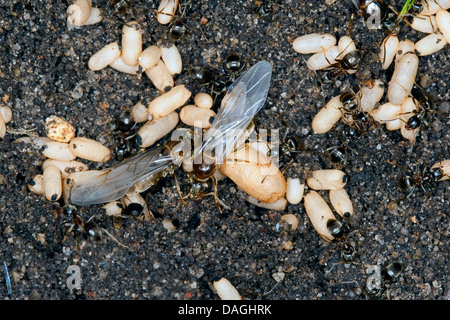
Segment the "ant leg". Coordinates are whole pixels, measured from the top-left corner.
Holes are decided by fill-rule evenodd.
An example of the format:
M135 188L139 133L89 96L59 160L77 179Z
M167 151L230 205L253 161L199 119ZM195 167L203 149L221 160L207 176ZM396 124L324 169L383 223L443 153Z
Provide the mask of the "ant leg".
M183 204L187 206L187 202L184 200L185 198L182 193L181 190L181 188L179 182L175 173L173 172L172 171L172 175L174 178L177 190L180 200Z

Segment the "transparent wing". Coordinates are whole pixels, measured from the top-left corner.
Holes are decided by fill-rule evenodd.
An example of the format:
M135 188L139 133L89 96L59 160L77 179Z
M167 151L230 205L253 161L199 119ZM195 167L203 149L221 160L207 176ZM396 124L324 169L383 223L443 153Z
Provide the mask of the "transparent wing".
M221 108L218 112L214 122L204 135L202 146L194 151L194 157L199 154L205 153L209 155L213 155L216 163L221 164L227 155L233 151L239 138L243 133L255 115L262 107L267 97L271 79L272 69L271 65L266 61L260 61L255 65L243 74L229 87L225 96L222 101Z
M109 202L117 200L124 196L129 189L136 183L152 174L158 173L167 168L171 165L174 159L173 155L164 155L160 153L165 146L160 146L136 155L123 161L114 167L102 170L93 174L93 176L79 183L75 182L71 190L70 200L73 204L80 205L90 205Z

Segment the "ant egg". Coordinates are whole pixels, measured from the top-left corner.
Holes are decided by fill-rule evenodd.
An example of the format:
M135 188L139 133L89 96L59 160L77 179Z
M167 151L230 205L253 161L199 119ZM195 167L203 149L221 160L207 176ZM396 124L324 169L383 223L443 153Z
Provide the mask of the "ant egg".
M304 204L305 210L314 228L322 238L323 238L327 241L333 241L335 237L329 232L327 225L328 220L336 220L335 216L327 203L317 191L311 190L305 194L304 199Z
M420 15L421 14L414 16L413 20L410 26L415 30L424 33L430 33L428 34L434 33L437 31L437 27L436 20L435 16L430 16Z
M145 69L145 73L157 89L162 92L165 92L174 86L174 80L172 75L167 67L160 58L156 65L149 69Z
M127 23L123 26L122 33L121 43L122 47L122 51L121 56L126 65L132 66L136 66L138 63L138 59L142 52L142 35L143 31L141 30L137 21L134 21Z
M149 114L155 119L157 119L166 116L178 108L185 104L190 97L192 93L183 85L178 85L173 88L169 91L163 94L151 101L148 107Z
M398 117L401 113L401 106L399 105L395 105L389 102L388 102L381 105L377 108L371 111L370 114L374 120L380 123L385 123L389 122L398 118Z
M102 206L102 207L105 211L105 214L108 216L119 216L121 215L123 210L123 206L121 202L119 201L112 201L114 202L110 202Z
M123 57L120 57L115 60L115 61L108 65L112 68L120 72L133 75L137 75L138 74L139 66L137 65L133 66L126 64L122 58Z
M37 174L29 181L28 185L28 189L34 193L39 195L43 195L45 192L43 177L43 175L41 174Z
M395 66L394 72L388 86L388 90L387 94L389 102L393 104L398 105L402 104L407 98L410 94L417 73L419 61L417 55L410 53L406 53L398 62Z
M341 107L343 109L343 105L340 99L340 94L330 100L314 117L312 121L312 127L313 131L317 134L322 134L327 132L341 119L342 115Z
M150 69L156 65L160 60L162 55L162 51L161 48L155 45L153 45L143 50L138 59L139 65L145 70Z
M286 209L287 201L284 197L272 203L268 203L262 202L256 199L249 195L248 195L246 199L248 202L254 205L268 210L279 211L283 211Z
M352 216L353 214L353 206L349 196L346 190L345 189L341 189L339 190L330 190L329 193L329 198L332 205L335 210L340 216L344 218L348 218Z
M347 175L343 171L336 169L323 169L317 170L312 171L312 177L306 180L307 185L312 189L317 190L338 190L344 188L347 182Z
M45 119L45 128L47 137L52 140L60 142L67 143L75 137L75 128L67 121L59 117L55 116L51 116Z
M68 16L67 20L69 25L82 25L88 20L91 13L92 0L75 0L75 3L69 6L67 10Z
M142 105L142 101L139 101L131 110L132 117L134 122L139 123L141 123L149 120L151 117L148 111L148 107L143 104Z
M161 51L162 53L161 58L164 63L170 72L172 76L174 76L179 75L182 71L182 59L180 54L176 45L172 45L172 46L167 48L165 47L161 47Z
M361 87L360 91L358 93L360 100L359 107L365 112L370 113L381 99L383 97L385 90L385 86L382 80L377 79L373 81L369 81L369 84L365 84L365 85Z
M450 44L450 14L448 11L442 10L436 14L436 19L437 25L440 31L443 35L448 44L449 42Z
M397 36L393 35L388 35L390 36L386 37L381 46L379 55L380 59L382 62L382 69L384 70L388 69L395 57L399 43L399 40Z
M415 51L420 55L418 56L423 56L430 55L444 48L447 44L448 43L444 37L443 34L439 33L432 33L415 43Z
M88 62L88 66L90 70L97 71L102 69L106 67L112 63L121 56L121 52L119 46L117 42L113 42L105 46L91 56Z
M297 53L304 54L308 54L320 52L324 50L328 49L336 45L336 38L330 34L325 34L313 33L298 37L294 40L292 44L293 48Z
M58 168L61 172L62 177L65 178L71 173L74 172L84 171L88 170L88 166L85 164L81 162L73 160L69 161L57 160L52 159L48 159L43 162L42 166L43 170L49 166L54 166Z
M99 142L95 140L83 137L76 137L70 141L69 146L70 151L76 156L80 158L96 162L104 162L108 161L111 157L111 153L110 149L103 145Z
M295 205L296 204L300 203L303 197L305 185L301 183L299 178L287 178L286 183L287 183L286 194L287 201L291 204Z
M180 113L180 117L181 121L187 125L192 126L199 128L209 128L213 122L211 120L217 115L213 110L209 109L203 109L198 107L194 105L186 105L181 109Z
M173 112L166 116L161 118L149 120L140 128L136 135L136 141L138 145L142 148L146 148L150 146L170 132L175 128L179 121L179 117L177 112L173 111Z
M55 141L50 141L45 143L44 143L41 149L40 150L43 155L48 158L58 160L74 160L77 156L71 152L70 148L68 143L64 143Z
M62 179L60 170L54 166L47 166L43 171L43 175L44 191L46 198L50 201L57 201L60 197L62 193Z
M160 4L159 4L157 13L156 18L159 23L164 25L170 23L170 22L175 14L178 4L178 0L161 0Z
M442 170L443 175L444 176L437 181L442 181L446 180L450 178L450 159L448 159L435 163L430 169L439 168Z
M247 146L229 155L220 168L220 171L233 181L249 195L258 200L267 203L273 203L279 200L285 195L286 189L286 180L278 167L273 164L266 154L260 153L254 148Z
M330 48L314 54L310 57L308 59L306 63L307 63L307 67L311 70L321 70L331 66L333 64L337 63L336 59L340 52L337 46L335 46Z
M194 98L194 104L198 107L204 109L211 109L213 105L214 102L212 97L211 95L206 93L200 92L201 93L197 93Z
M231 283L230 281L225 278L221 277L217 278L213 281L213 286L217 294L221 299L222 300L242 300L242 297L237 290Z
M450 0L426 0L423 9L420 13L420 15L432 15L446 10L450 8Z

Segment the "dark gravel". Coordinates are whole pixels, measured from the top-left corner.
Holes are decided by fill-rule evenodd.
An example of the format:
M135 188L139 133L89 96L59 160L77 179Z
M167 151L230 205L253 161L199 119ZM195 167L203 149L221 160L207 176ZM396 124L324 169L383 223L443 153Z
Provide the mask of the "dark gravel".
M284 212L273 212L250 205L231 180L224 180L219 183L220 198L234 209L220 214L211 196L177 207L179 202L173 178L167 176L149 196L149 205L156 217L156 224L129 219L118 220L102 217L101 205L79 208L83 217L100 216L99 224L129 249L122 247L106 235L101 242L86 241L80 232L66 238L66 224L73 220L62 213L61 203L52 203L28 191L27 182L36 174L42 172L43 157L28 144L15 142L21 135L12 133L31 129L43 136L46 116L57 115L69 120L77 129L77 134L95 138L113 149L115 143L111 136L115 119L123 108L130 108L141 99L151 99L159 94L147 78L126 75L109 68L94 73L87 68L88 58L108 42L119 41L123 24L132 19L131 6L145 30L144 47L159 42L168 28L157 24L154 14L158 1L146 2L131 1L129 12L124 16L114 13L108 1L94 1L94 5L104 10L104 20L99 24L69 31L66 25L66 10L71 1L0 1L0 95L5 104L13 109L13 120L7 126L9 131L0 142L0 296L7 299L219 299L212 289L212 280L223 275L233 283L245 299L393 299L416 300L450 299L449 271L449 181L436 183L425 191L419 188L407 200L397 187L396 179L406 172L386 161L395 162L411 171L449 158L449 46L432 56L421 57L417 80L434 99L436 112L429 115L430 127L422 131L412 149L398 132L389 132L378 124L356 143L347 163L336 167L323 152L339 142L333 131L323 135L313 135L310 121L322 105L346 86L356 89L361 82L371 77L389 81L392 70L382 72L376 58L377 46L384 38L383 32L368 31L360 17L355 18L353 38L364 53L363 69L355 75L332 85L320 85L316 74L306 68L306 57L294 52L290 43L299 35L314 32L325 32L348 35L349 11L342 1L280 1L273 12L266 16L258 13L254 0L227 1L195 1L187 8L185 21L191 32L185 39L177 42L186 70L175 81L187 85L195 92L202 90L186 71L196 66L209 65L220 74L224 57L236 50L249 66L263 59L270 61L274 68L269 97L257 120L259 128L279 130L300 136L306 151L296 154L285 175L305 179L312 169L340 167L351 177L346 188L352 198L356 212L349 228L356 231L348 238L357 250L353 263L340 263L339 249L333 252L334 244L325 243L312 228L302 205L289 205ZM391 261L399 261L404 270L395 282L384 281L378 293L367 293L366 282L371 275L370 266L380 267ZM68 290L66 268L75 264L80 267L83 282L80 290ZM299 229L292 232L278 222L282 213L293 213L299 218ZM416 41L424 36L404 25L400 37ZM161 223L164 217L174 219L178 227L176 232L168 233ZM12 294L6 288L3 261L7 264L12 284ZM280 167L285 168L290 158L283 155ZM286 241L292 241L292 249L282 248ZM281 275L285 277L279 283L274 279ZM201 18L209 21L200 26ZM325 256L325 264L318 263Z

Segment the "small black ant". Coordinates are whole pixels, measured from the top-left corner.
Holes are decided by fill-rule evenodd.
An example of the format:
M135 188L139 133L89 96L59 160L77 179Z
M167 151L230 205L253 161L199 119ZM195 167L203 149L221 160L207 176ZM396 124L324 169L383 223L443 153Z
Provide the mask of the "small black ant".
M342 59L335 59L337 62L333 64L329 62L327 58L325 57L330 65L329 67L325 69L321 77L321 82L325 84L331 83L339 77L346 74L350 71L355 71L359 70L359 66L362 58L361 52L356 50L357 51L352 51L344 55Z
M348 263L353 261L356 254L356 250L353 245L348 242L348 238L356 231L349 232L348 228L342 223L335 219L331 219L327 221L327 228L330 234L336 239L332 241L337 243L336 247L331 250L330 253L320 260L320 264L323 264L326 259L339 247L341 247L341 252L340 256L343 261Z

